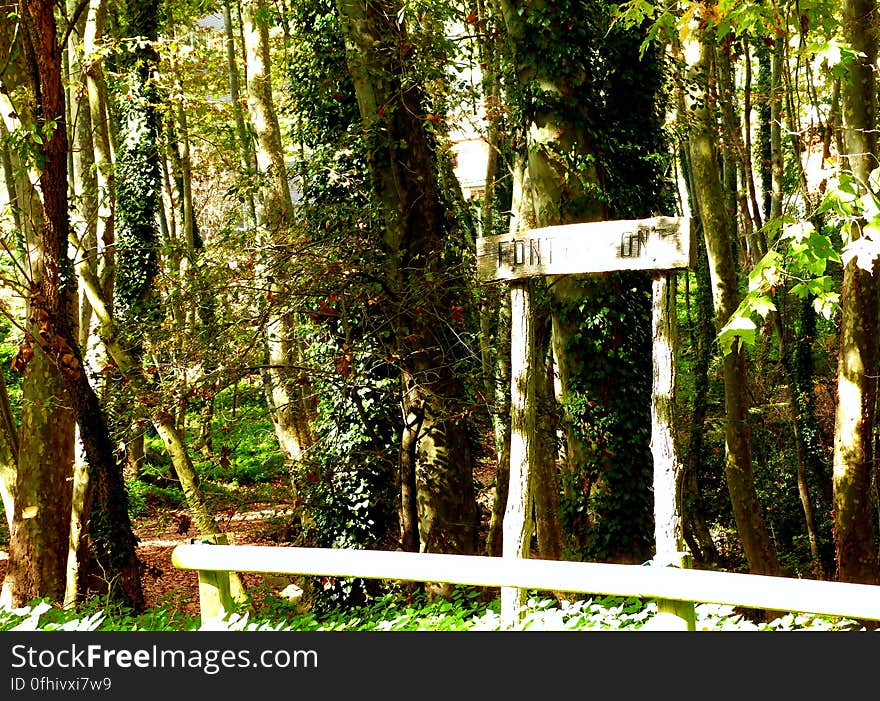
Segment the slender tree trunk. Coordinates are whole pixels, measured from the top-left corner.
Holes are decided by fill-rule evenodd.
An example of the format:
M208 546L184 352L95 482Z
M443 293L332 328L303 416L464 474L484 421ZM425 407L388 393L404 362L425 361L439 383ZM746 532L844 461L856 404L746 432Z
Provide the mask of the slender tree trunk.
M480 304L480 329L481 357L486 400L491 408L497 465L495 474L493 500L485 549L486 555L501 556L503 515L505 511L509 478L509 346L501 341L509 335L509 294L496 294L494 290L486 293ZM481 232L483 236L495 234L499 224L496 210L505 208L500 204L498 187L502 133L502 106L499 52L495 33L488 30L494 23L493 13L484 1L477 0L478 25L484 29L476 40L482 67L482 80L488 124L485 186L480 209ZM522 168L514 167L511 175L517 183L510 190L519 192L512 200L521 196ZM511 210L518 205L512 201Z
M94 227L95 250L93 270L102 282L103 293L108 299L112 298L114 282L114 233L115 191L113 167L113 149L111 144L106 87L103 76L102 61L99 54L106 12L106 0L90 0L83 36L83 80L86 88L93 153L92 162L97 202ZM93 315L88 331L89 339L82 347L90 372L94 375L105 365L106 356L98 338ZM80 337L84 338L87 329L80 329ZM85 300L86 294L82 291L81 295Z
M701 216L709 262L717 330L721 329L739 305L735 262L732 247L732 225L722 206L723 197L714 144L714 125L706 91L705 76L710 64L709 57L712 49L704 35L701 40L699 61L692 67L701 77L701 104L695 105L693 113L696 120L688 137L692 184ZM754 483L748 422L746 350L740 344L723 357L726 423L725 432L725 473L738 530L751 571L757 574L775 575L780 573L777 557L768 533Z
M556 431L556 404L551 345L551 327L549 311L545 304L535 303L532 310L533 343L535 344L533 372L535 385L535 455L531 469L533 473L531 480L534 508L535 532L539 558L551 560L562 560L564 540L560 518L560 489L557 466ZM538 289L544 286L543 281L534 281L534 286Z
M14 513L17 467L19 459L19 429L14 417L7 390L5 378L0 374L0 493L8 526L11 534ZM19 193L19 180L16 176L16 170L9 147L9 132L5 119L0 118L0 159L2 163L4 179L13 222L16 231L23 231L22 226L24 219L21 215L22 202ZM10 115L16 112L4 94L0 99L0 111ZM17 172L21 173L20 166Z
M787 305L778 293L773 298L779 311L773 314L773 323L783 359L789 388L789 401L797 455L797 482L809 540L814 573L818 578L824 578L828 568L820 546L820 537L808 476L814 476L820 486L819 504L822 503L821 486L823 482L831 482L822 478L824 470L813 396L814 378L812 356L816 314L810 299L803 300L797 313L800 323L800 331L793 334L788 324L782 323ZM759 83L761 87L760 122L761 166L760 170L764 202L764 218L768 221L782 217L782 192L783 158L781 128L784 48L781 36L776 41L771 50L760 44L758 48L759 66ZM827 149L823 156L823 163L831 154ZM830 505L830 497L824 501ZM809 199L810 192L803 195Z
M2 146L0 150L0 163L2 167L4 182L8 194L9 212L15 230L20 232L24 230L19 204L19 199L15 169L10 149L10 134L5 119L0 118L0 142ZM0 101L0 109L9 110L10 115L15 113L9 102L8 97L4 96ZM1 80L0 85L4 84Z
M770 89L770 138L771 160L770 166L771 178L771 203L769 213L769 219L775 219L781 217L783 213L783 183L784 167L782 141L783 115L783 85L782 74L785 48L783 40L777 40L774 46L772 57Z
M67 80L68 112L71 145L70 166L70 195L75 205L72 209L73 227L82 243L76 253L87 257L91 266L96 269L98 204L96 181L92 174L95 165L90 113L78 45L86 24L86 16L81 16L65 47L68 71ZM86 538L88 521L92 503L92 488L82 442L77 439L72 482L72 506L70 527L65 606L73 606L85 588L84 576L89 563L89 550ZM81 289L78 297L79 317L75 331L79 348L89 348L92 310ZM76 3L68 0L67 5L68 16L73 17L76 11Z
M267 295L272 299L279 296L283 305L284 290L276 269L281 263L275 250L285 250L283 242L293 221L293 208L280 128L273 101L268 26L268 7L263 0L247 0L241 4L243 28L247 53L247 85L250 122L256 134L256 164L261 185L257 213L260 246L265 250L261 268ZM266 332L267 368L264 374L266 397L273 414L273 421L280 446L289 460L296 463L313 441L305 389L309 384L304 372L296 369L300 356L296 329L297 319L293 313L284 311L270 301Z
M834 532L838 580L877 584L880 576L870 492L874 462L873 448L878 369L878 348L880 329L877 270L866 271L853 259L845 266L841 297L841 311L838 376L838 401L836 410L833 467L834 504ZM844 0L842 7L842 29L860 56L847 65L847 75L842 85L842 104L844 139L846 161L857 182L866 185L877 160L877 91L875 75L877 54L877 8L874 0ZM858 238L858 224L851 228L851 238Z
M688 440L687 460L683 477L683 536L688 544L695 559L702 564L718 563L719 555L700 508L700 470L705 461L704 437L710 387L709 373L715 345L711 283L698 203L692 189L692 178L687 148L682 148L680 155L685 183L691 205L691 228L697 248L695 270L696 289L694 294L695 320L689 318L691 329L697 329L691 344L696 348L692 372L694 379L693 401Z
M249 177L256 173L256 165L252 141L249 135L242 105L238 65L235 49L235 39L230 0L224 0L223 6L225 46L226 50L228 81L239 149L239 155L242 171L242 177ZM253 197L245 187L244 200L244 220L247 226L253 226L257 220L256 207Z
M495 390L495 405L501 408L496 413L495 429L497 462L494 495L486 546L487 555L501 556L503 547L503 519L506 507L509 485L510 445L510 361L509 350L499 351L496 356L498 378ZM511 216L509 224L510 235L515 236L522 226L521 221L524 215L526 204L523 199L527 177L525 159L521 156L515 156L512 171L512 179ZM510 330L510 295L503 295L498 312L498 340L509 340Z
M15 508L16 475L19 456L19 431L14 419L9 400L5 378L0 372L0 494L9 531L12 532L13 520Z

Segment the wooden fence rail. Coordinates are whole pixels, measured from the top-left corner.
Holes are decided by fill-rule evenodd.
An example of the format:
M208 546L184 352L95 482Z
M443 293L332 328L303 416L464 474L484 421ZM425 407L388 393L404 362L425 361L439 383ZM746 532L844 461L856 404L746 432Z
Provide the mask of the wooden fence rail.
M587 594L630 596L641 598L734 605L748 608L830 615L862 620L880 620L880 586L653 566L625 565L440 554L270 546L189 544L176 546L171 560L177 568L198 571L202 622L223 618L233 607L228 586L228 571L351 577L446 583L492 587L506 587Z

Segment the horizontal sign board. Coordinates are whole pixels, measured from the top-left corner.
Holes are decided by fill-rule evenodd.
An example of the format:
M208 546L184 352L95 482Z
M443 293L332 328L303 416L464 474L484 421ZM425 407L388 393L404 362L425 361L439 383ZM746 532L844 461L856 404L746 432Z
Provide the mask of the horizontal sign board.
M668 270L690 267L690 241L689 222L688 218L655 217L650 219L606 221L555 226L529 230L515 236L505 235L484 237L477 240L477 267L479 281L510 280L541 276L594 273L627 270Z

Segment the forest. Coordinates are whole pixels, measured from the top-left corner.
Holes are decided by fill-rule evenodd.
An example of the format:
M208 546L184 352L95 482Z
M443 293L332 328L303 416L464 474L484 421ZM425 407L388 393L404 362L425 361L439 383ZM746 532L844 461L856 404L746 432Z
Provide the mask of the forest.
M689 221L690 267L667 274L676 366L670 413L676 459L674 537L693 568L880 585L880 486L875 459L880 368L880 183L877 102L878 20L874 0L713 0L655 4L650 0L21 0L0 5L0 392L1 608L83 612L108 607L134 617L156 612L158 579L196 591L198 581L145 552L147 538L502 556L511 474L524 424L529 448L526 557L640 565L656 553L652 437L652 275L636 270L532 277L516 287L530 300L523 311L511 286L479 278L477 252L480 241L560 225L676 216ZM347 578L300 578L295 608L259 599L281 615L346 615L420 601L428 616L490 612L492 593ZM253 603L266 580L232 577L238 600ZM628 625L645 617L641 603L607 600ZM566 617L609 615L557 595ZM531 401L525 416L510 402L514 374ZM526 374L510 351L526 342ZM526 314L529 336L518 339L517 314Z

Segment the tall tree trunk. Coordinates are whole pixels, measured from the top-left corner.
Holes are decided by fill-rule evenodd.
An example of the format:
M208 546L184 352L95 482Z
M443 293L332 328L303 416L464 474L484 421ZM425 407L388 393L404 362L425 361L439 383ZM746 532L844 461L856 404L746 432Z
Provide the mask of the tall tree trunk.
M226 50L228 82L232 107L236 128L236 133L242 172L242 177L251 177L257 170L252 140L249 135L241 100L241 95L238 64L235 49L236 43L235 39L231 6L231 0L224 0L223 4L224 26L224 41ZM244 188L243 201L244 209L243 218L247 226L254 226L257 219L256 204L248 188Z
M836 412L833 466L834 510L834 532L838 580L876 584L880 576L870 493L874 457L873 448L880 334L877 265L872 272L860 268L856 260L852 260L845 266L841 297L841 312L838 375L838 399ZM842 7L842 30L859 56L847 64L847 74L842 86L843 129L846 161L857 182L866 185L877 160L877 91L875 75L877 55L877 8L874 0L844 0ZM851 228L851 239L859 238L858 224Z
M19 428L14 417L4 376L0 375L0 493L8 526L11 534L13 523L17 469L19 453ZM5 120L0 117L0 158L12 221L16 231L22 231L22 218L20 208L18 181L9 146L9 132ZM0 99L0 112L14 113L6 96Z
M493 556L501 556L503 549L503 520L506 507L509 485L510 447L510 358L509 349L496 354L497 376L494 399L496 407L495 433L497 462L493 500L486 545L486 554ZM511 175L512 179L509 230L512 237L522 228L526 228L522 221L527 205L523 198L526 189L527 173L524 156L517 154L514 158ZM510 332L510 294L503 295L498 312L498 339L508 339Z
M486 555L501 556L503 515L506 506L509 472L509 347L501 342L509 332L509 294L493 294L494 290L486 293L480 304L480 330L481 358L486 400L491 409L496 460L493 500L485 549ZM494 235L499 226L496 210L503 211L507 207L500 201L499 170L501 165L500 152L502 141L502 106L500 64L497 33L489 30L499 18L494 17L489 3L477 0L478 27L482 28L476 39L482 70L482 82L485 108L488 122L487 139L487 154L484 191L480 204L480 226L482 236ZM522 168L514 165L511 174L514 185L506 190L519 195L511 197L510 209L514 209L521 193L522 179Z
M805 520L813 565L813 574L823 580L828 571L821 549L819 531L809 477L814 476L821 480L826 471L822 454L821 437L816 420L814 391L813 346L816 330L816 314L811 298L800 300L798 312L799 328L794 339L788 338L780 343L789 384L789 401L794 429L797 457L797 485ZM779 332L781 339L783 332L781 328Z
M782 73L784 69L785 46L784 41L780 39L775 42L772 55L769 104L770 108L770 152L771 156L770 167L770 204L768 219L775 219L781 217L783 213L783 187L784 163L782 143L783 113L783 84Z
M696 285L694 303L696 318L689 317L690 328L696 330L692 337L692 345L695 349L695 356L691 371L694 378L693 399L688 439L687 459L682 480L683 517L682 532L694 558L701 564L710 565L718 562L719 555L701 510L700 497L700 471L705 462L705 423L708 409L710 386L710 367L715 346L714 317L709 270L698 204L692 189L692 178L690 172L690 160L685 147L680 150L680 157L688 199L691 204L691 233L697 249L694 274ZM680 108L683 112L683 99L679 94Z
M406 28L399 23L400 5L396 0L336 0L346 42L348 66L354 84L369 150L368 162L384 224L382 247L386 258L385 283L392 296L395 344L402 376L404 417L419 416L421 422L416 442L419 539L421 551L470 554L476 551L477 517L470 441L465 421L456 416L464 406L465 391L450 362L459 352L429 309L451 310L465 281L440 260L449 233L442 201L435 150L427 131L423 96L418 85L400 83L405 67L399 49L409 44Z
M706 81L712 47L705 33L701 38L699 59L692 68L698 84L698 104L693 105L694 122L688 137L692 185L701 216L712 284L716 329L720 330L738 307L739 299L735 260L733 255L731 222L723 206L723 196L714 141L714 120L708 98ZM748 402L746 352L741 344L723 357L726 423L725 430L725 473L738 530L751 571L757 574L776 575L780 573L777 557L768 533L754 483L748 422Z
M309 420L310 416L305 390L309 383L303 371L296 369L301 355L298 345L296 315L280 308L284 303L284 287L277 269L281 262L277 251L287 251L284 242L293 222L293 207L280 128L273 101L268 23L268 6L264 0L247 0L240 5L246 50L248 106L250 121L256 135L255 150L260 190L257 212L258 238L265 255L261 268L267 295L270 299L268 311L266 333L267 365L264 376L266 394L280 446L290 461L298 461L313 441Z
M560 488L557 465L556 415L557 411L551 345L551 321L546 302L542 304L542 297L546 300L546 287L543 281L534 281L533 286L539 291L533 303L533 342L535 346L532 372L535 376L535 455L532 465L532 483L533 505L538 555L543 559L558 560L563 557L564 539L560 517Z
M160 315L154 282L158 271L159 234L157 224L161 192L159 142L160 135L159 94L156 75L159 57L153 42L157 41L159 0L135 0L127 5L129 39L133 40L129 53L124 55L124 80L127 91L120 103L122 112L121 141L114 166L115 172L116 204L115 219L116 266L113 293L114 311L124 331L132 334L130 341L136 356L142 354L144 347L143 334L149 332Z
M823 479L824 468L815 408L813 361L812 357L816 315L811 299L801 300L797 314L801 330L793 332L791 325L783 322L787 305L781 295L776 294L773 299L778 309L772 319L784 364L789 390L788 397L797 453L797 482L809 540L814 574L823 579L829 569L822 552L818 524L810 488L811 477L819 486L818 504L830 505L830 479ZM762 44L758 45L760 100L759 113L760 171L763 194L764 220L780 219L783 213L782 200L783 153L781 133L784 47L784 37L778 37L771 49ZM826 482L829 495L825 500L822 486ZM823 154L823 163L830 155L830 150ZM817 221L816 229L821 231L821 223ZM810 193L804 192L804 196L811 200Z
M112 297L114 278L114 217L116 196L113 169L113 150L111 142L106 86L104 82L100 49L106 12L106 0L90 0L83 36L83 75L88 101L89 119L92 135L94 181L97 191L97 209L95 223L95 240L96 246L93 269L102 282L103 293L108 299ZM82 349L91 372L95 373L104 366L106 357L97 335L93 322L88 331L90 341ZM82 339L86 330L80 329Z
M70 483L74 454L75 418L64 392L61 374L48 356L39 349L38 335L42 321L38 309L28 300L27 333L14 366L22 373L22 406L21 429L18 435L17 459L8 495L15 495L14 510L6 515L13 520L10 532L10 557L2 599L4 603L21 606L35 598L44 596L57 601L63 600L71 499ZM15 163L14 201L24 228L26 267L34 276L26 283L34 291L46 284L48 252L44 251L42 232L46 225L42 201L27 174L28 163ZM28 32L29 60L36 61ZM33 105L16 113L33 113ZM14 118L16 111L4 117ZM28 97L35 95L36 85Z
M19 431L12 412L4 376L0 372L0 494L8 527L11 534L15 507L15 499L16 479L19 451Z
M556 68L544 64L539 46L530 42L529 27L524 17L544 3L502 1L500 4L516 65L516 80L522 87L538 79L548 96L529 106L525 125L528 143L521 205L519 209L520 226L524 229L582 221L597 221L607 217L606 209L584 195L599 188L599 176L594 164L582 169L574 164L579 157L592 164L592 149L584 128L589 116L572 111L567 112L549 107L555 99L562 102L568 90ZM560 393L558 398L563 407L567 398L573 397L578 374L568 342L580 333L580 320L564 316L561 311L565 305L585 299L588 295L581 280L569 277L556 281L552 287L552 345ZM565 451L563 461L565 471L564 484L568 487L581 481L590 463L589 452L575 427L576 419L564 408ZM584 513L589 492L575 489L572 498L579 500ZM572 550L582 553L586 544L578 539ZM567 203L576 203L576 212L567 212ZM583 529L568 534L576 539L583 534Z
M500 4L514 61L517 100L526 134L531 218L528 228L644 215L665 206L656 195L658 188L644 186L650 166L641 149L652 150L658 109L654 67L646 57L639 68L637 33L616 32L610 40L606 8L600 5L560 6L540 0L501 0ZM649 412L648 352L650 283L647 276L615 273L603 276L564 276L551 284L553 342L566 443L563 479L565 497L574 501L562 511L578 520L568 526L577 555L624 561L644 560L651 550L650 517ZM639 121L639 135L622 126L622 109ZM635 72L648 81L635 93L625 84ZM615 135L606 139L603 130L611 119L615 122ZM625 431L630 450L622 450L616 443ZM609 335L605 349L597 339L596 330ZM593 56L589 51L604 54L592 70ZM641 351L623 347L629 344L641 344ZM620 379L630 372L632 382ZM618 498L624 488L628 498Z
M61 58L52 2L31 2L22 16L25 43L29 43L34 66L34 92L39 129L46 129L41 151L44 166L40 173L39 183L45 218L38 235L45 269L30 298L39 328L32 340L59 371L66 396L75 413L95 490L95 498L89 529L95 558L107 579L108 596L136 609L144 605L135 546L136 542L128 516L126 496L103 413L84 370L72 323L73 293L67 249L70 236L67 189L67 140L64 116L64 92L61 71ZM58 473L42 479L43 499L31 503L19 484L16 516L29 522L45 511L61 513L66 523L63 531L66 550L70 497L65 473L62 486L56 482L62 476ZM50 554L51 550L36 552L22 535L29 525L16 527L11 543L9 571L14 579L22 558L40 558ZM33 589L20 579L12 583L12 601L23 602L33 595ZM61 588L50 595L59 599L64 595L64 572L52 586ZM63 569L67 559L65 552L55 564Z
M87 18L82 14L70 33L66 48L68 111L71 144L70 165L70 196L74 204L71 210L75 219L71 222L81 245L76 254L86 256L92 268L97 269L97 243L98 193L95 179L92 174L95 165L90 112L80 58L79 47ZM65 606L73 606L86 586L84 575L89 563L89 551L86 536L93 486L90 479L82 441L76 440L75 461L72 478L72 499L65 599ZM92 313L88 300L81 289L78 296L79 317L75 331L79 347L84 351L89 347ZM77 11L75 2L67 0L68 17L74 17Z

